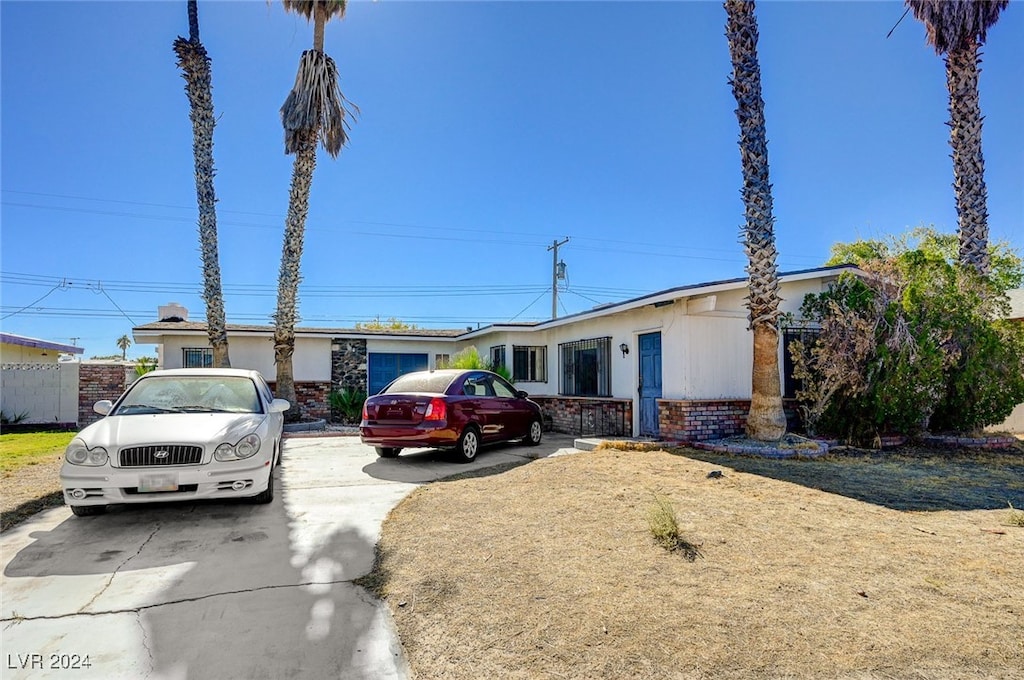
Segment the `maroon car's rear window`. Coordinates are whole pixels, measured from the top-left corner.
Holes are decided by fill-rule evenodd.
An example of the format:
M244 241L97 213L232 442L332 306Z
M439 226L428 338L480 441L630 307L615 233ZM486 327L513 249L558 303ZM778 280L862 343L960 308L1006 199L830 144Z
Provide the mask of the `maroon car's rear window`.
M444 393L454 377L450 374L417 373L413 373L399 377L382 392L391 394L402 393Z

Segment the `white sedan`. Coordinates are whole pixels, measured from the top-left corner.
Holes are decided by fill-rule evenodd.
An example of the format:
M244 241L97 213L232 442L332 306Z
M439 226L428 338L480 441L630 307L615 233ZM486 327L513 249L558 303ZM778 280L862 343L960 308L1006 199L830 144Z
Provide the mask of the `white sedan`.
M259 371L205 368L151 371L135 381L116 402L98 401L93 409L106 417L84 428L68 445L60 475L66 504L79 516L103 513L109 504L249 497L255 503L270 503L274 497L273 471L280 458L284 414L290 402L275 398Z

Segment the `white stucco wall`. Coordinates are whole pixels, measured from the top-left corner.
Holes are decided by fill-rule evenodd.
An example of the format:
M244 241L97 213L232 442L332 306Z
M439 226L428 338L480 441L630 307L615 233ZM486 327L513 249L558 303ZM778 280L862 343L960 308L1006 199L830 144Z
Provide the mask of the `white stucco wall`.
M257 370L268 380L272 382L277 379L272 336L248 334L244 335L232 335L229 340L229 354L232 367ZM326 336L310 337L296 336L293 372L295 381L329 381L331 376L331 339ZM209 344L205 336L164 335L163 350L160 354L161 368L181 368L183 363L183 348L208 348Z
M54 364L58 363L59 357L59 353L54 350L45 350L34 347L30 347L6 343L0 343L0 362L5 363L17 363Z

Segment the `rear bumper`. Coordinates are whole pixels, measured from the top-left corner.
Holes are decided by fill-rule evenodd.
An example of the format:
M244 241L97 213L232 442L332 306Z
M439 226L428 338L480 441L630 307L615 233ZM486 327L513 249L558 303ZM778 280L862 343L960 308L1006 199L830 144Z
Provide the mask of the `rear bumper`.
M394 448L448 448L453 447L458 443L459 433L445 424L421 424L409 426L372 424L364 421L360 427L360 436L363 443L375 446Z

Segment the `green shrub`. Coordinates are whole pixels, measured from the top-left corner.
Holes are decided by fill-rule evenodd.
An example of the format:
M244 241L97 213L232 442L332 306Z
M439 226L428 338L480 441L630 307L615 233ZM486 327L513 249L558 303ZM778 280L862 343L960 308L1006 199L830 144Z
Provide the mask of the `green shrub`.
M489 370L512 382L512 375L510 370L506 366L502 365L495 366L481 357L475 347L470 346L453 356L439 368L449 368L467 370Z
M361 418L363 405L367 397L366 392L359 390L355 390L347 387L341 391L333 391L329 394L328 399L331 409L339 415L343 422L351 424L359 422Z

